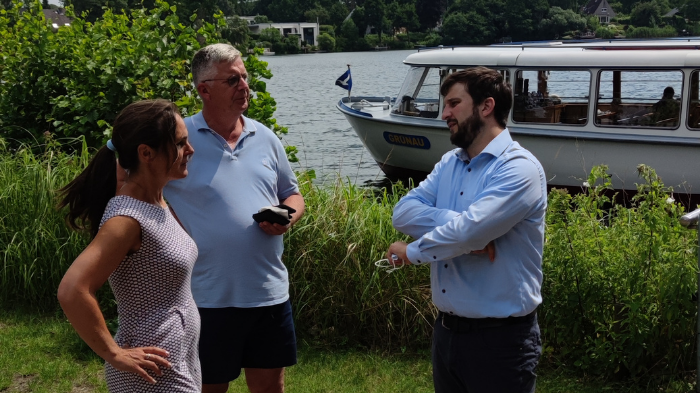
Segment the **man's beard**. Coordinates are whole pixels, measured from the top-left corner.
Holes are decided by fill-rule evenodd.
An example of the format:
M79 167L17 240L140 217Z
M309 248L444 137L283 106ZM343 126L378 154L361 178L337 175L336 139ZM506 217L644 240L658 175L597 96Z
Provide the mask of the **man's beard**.
M450 134L450 140L452 144L465 150L469 148L473 142L480 133L484 125L484 123L479 116L478 107L474 106L472 115L457 126L457 131Z

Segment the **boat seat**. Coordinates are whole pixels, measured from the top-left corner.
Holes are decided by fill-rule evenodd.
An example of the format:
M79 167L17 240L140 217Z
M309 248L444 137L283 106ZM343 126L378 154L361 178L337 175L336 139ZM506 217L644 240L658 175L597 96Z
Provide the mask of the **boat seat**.
M661 127L676 127L678 124L678 119L679 118L675 117L674 118L670 118L657 121L654 125Z
M700 128L700 105L698 105L691 109L688 119L688 124L689 128Z
M437 111L420 111L419 116L419 117L426 118L437 118L439 114L439 112Z

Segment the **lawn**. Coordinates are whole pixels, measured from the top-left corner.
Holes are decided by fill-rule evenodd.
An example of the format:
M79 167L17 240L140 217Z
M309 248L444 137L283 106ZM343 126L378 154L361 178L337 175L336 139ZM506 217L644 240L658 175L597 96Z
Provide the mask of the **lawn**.
M0 392L64 392L71 393L106 392L103 376L103 362L81 341L65 318L61 314L49 315L0 310ZM322 393L328 392L339 393L374 392L378 393L407 392L423 393L432 392L431 368L429 351L407 354L389 354L359 349L330 350L311 345L301 341L299 353L299 364L287 370L287 392ZM574 377L568 370L540 370L538 392L564 392L589 393L605 391L624 392L635 392L640 390L630 385L605 383L600 380ZM229 392L242 393L247 392L244 379L240 378L231 385ZM655 391L682 391L677 386L669 390L656 387Z

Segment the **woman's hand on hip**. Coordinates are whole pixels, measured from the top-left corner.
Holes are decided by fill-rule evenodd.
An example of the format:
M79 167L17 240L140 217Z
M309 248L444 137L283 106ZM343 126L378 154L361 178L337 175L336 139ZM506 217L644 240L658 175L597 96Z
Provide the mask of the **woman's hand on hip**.
M117 352L113 358L107 361L117 370L134 373L140 376L150 383L155 384L156 380L152 376L148 374L147 370L150 370L159 377L163 375L161 368L171 368L171 364L165 358L170 355L166 350L156 347L142 347L132 348L126 347Z

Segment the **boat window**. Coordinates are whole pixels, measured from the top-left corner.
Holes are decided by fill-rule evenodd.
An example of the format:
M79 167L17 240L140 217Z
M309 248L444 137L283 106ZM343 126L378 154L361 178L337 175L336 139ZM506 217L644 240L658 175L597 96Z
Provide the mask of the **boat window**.
M515 75L514 82L514 88L513 121L518 122L560 124L586 124L589 104L590 75L589 71L561 70L518 70Z
M492 68L499 72L505 79L507 83L511 83L510 78L510 74L509 70L505 69L498 69ZM448 74L452 74L452 73L460 71L464 71L466 68L461 68L459 69L455 68L451 68L453 69L448 69Z
M391 112L404 115L431 118L437 118L439 113L439 91L440 83L439 68L435 67L412 67L408 72Z
M682 96L683 76L682 71L643 71L601 70L597 95L595 124L601 126L643 128L677 128L680 124L679 120L681 107L680 97Z
M688 119L688 128L698 130L700 130L700 70L697 70L691 73L690 84L690 93Z

